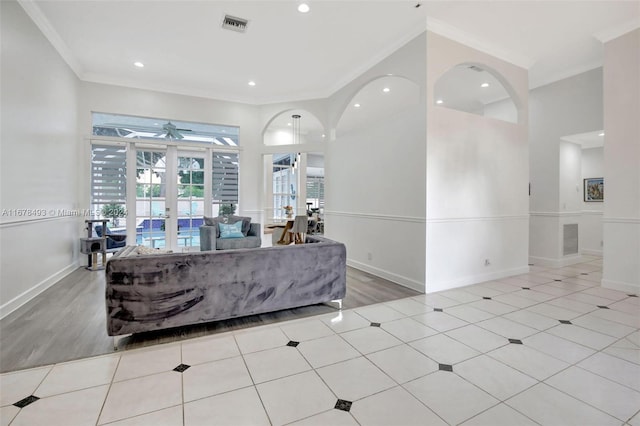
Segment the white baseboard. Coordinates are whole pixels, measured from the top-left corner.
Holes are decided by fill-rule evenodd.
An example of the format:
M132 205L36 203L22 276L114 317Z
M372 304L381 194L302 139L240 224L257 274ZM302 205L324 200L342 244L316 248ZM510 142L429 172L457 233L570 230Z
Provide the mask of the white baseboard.
M410 278L369 265L353 260L347 259L347 265L352 267L393 282L421 293L425 293L425 284Z
M602 257L603 255L603 251L601 250L582 249L581 249L581 253L585 255L597 256Z
M78 263L75 262L55 273L1 306L0 307L0 320L19 308L34 298L60 280L78 268Z
M524 274L529 272L529 266L520 267L506 270L497 271L485 274L473 275L460 278L442 283L435 284L427 283L427 293L431 293L446 290L452 289L489 281L509 277L516 275Z
M620 291L624 292L628 294L633 294L640 295L640 284L636 283L629 283L611 280L602 279L601 282L602 287L606 288Z
M529 262L537 266L543 266L548 267L559 268L579 263L583 261L581 253L575 255L567 256L560 259L556 259L540 257L530 256L529 258Z

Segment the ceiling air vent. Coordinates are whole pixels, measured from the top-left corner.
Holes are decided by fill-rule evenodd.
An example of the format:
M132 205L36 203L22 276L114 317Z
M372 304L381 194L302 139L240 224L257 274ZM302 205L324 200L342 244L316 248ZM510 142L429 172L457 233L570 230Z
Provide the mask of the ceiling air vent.
M483 72L484 70L484 69L474 65L471 65L467 68L469 69L478 72Z
M238 32L244 33L246 30L248 24L248 20L228 15L225 15L223 20L222 27L223 28Z

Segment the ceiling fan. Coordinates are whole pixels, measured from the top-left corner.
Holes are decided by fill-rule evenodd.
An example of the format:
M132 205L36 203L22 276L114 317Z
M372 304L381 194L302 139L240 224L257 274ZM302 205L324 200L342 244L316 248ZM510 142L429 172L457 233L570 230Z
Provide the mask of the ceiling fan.
M155 136L165 135L163 137L167 139L175 139L179 140L185 137L179 132L190 132L190 129L181 129L177 128L174 124L169 121L162 126L164 133L159 133Z

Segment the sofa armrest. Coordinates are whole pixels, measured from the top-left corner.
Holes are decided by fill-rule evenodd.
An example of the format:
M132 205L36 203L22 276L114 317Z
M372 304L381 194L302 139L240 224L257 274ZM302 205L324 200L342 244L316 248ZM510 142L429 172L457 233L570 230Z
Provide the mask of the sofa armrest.
M199 228L200 232L200 251L207 251L216 250L216 226L203 225Z
M251 223L250 226L250 228L247 234L247 236L254 236L261 237L261 224L257 223Z

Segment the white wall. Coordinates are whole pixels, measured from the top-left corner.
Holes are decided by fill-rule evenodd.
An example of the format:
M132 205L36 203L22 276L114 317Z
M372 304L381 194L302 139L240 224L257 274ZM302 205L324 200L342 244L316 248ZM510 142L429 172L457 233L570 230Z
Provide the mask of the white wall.
M604 128L605 132L604 163L605 192L604 199L604 260L602 286L636 293L640 293L640 119L640 29L637 29L604 44Z
M528 234L528 212L527 71L433 33L427 33L427 170L426 291L431 292L475 283L528 271L527 258ZM432 89L437 81L447 70L461 63L474 63L500 74L505 83L513 88L519 108L519 123L515 124L436 106Z
M603 202L586 202L582 201L582 215L580 225L580 233L579 237L581 253L595 255L602 255L603 237ZM582 150L582 179L589 178L600 177L604 177L604 151L602 147ZM582 200L584 200L584 188L583 181L581 181L580 194Z
M78 79L18 4L13 1L1 1L0 5L2 50L1 57L2 66L0 96L1 110L0 207L4 213L0 217L0 317L3 317L74 269L78 243L80 218L57 215L57 209L73 210L80 207L77 196L77 184L79 155L76 112ZM38 214L19 215L11 209L38 209Z
M581 256L562 256L562 239L563 225L567 223L580 223L582 207L574 198L575 190L573 181L575 170L572 165L570 171L562 171L566 164L561 161L560 149L562 137L602 129L603 118L602 101L602 69L599 68L531 90L529 100L530 179L531 185L530 208L530 239L529 256L532 263L553 266L560 266L579 261ZM561 176L572 176L567 183Z
M424 91L426 36L422 34L353 81L329 98L329 115L334 139L328 143L325 158L325 192L326 196L325 231L328 237L346 243L348 264L424 292L425 238L425 117ZM353 98L370 84L375 84L376 79L390 74L408 79L414 83L418 101L396 106L387 110L385 115L374 123L353 127L349 124L349 132L342 131L340 120L346 108L350 108ZM384 94L380 90L380 102L384 102Z

